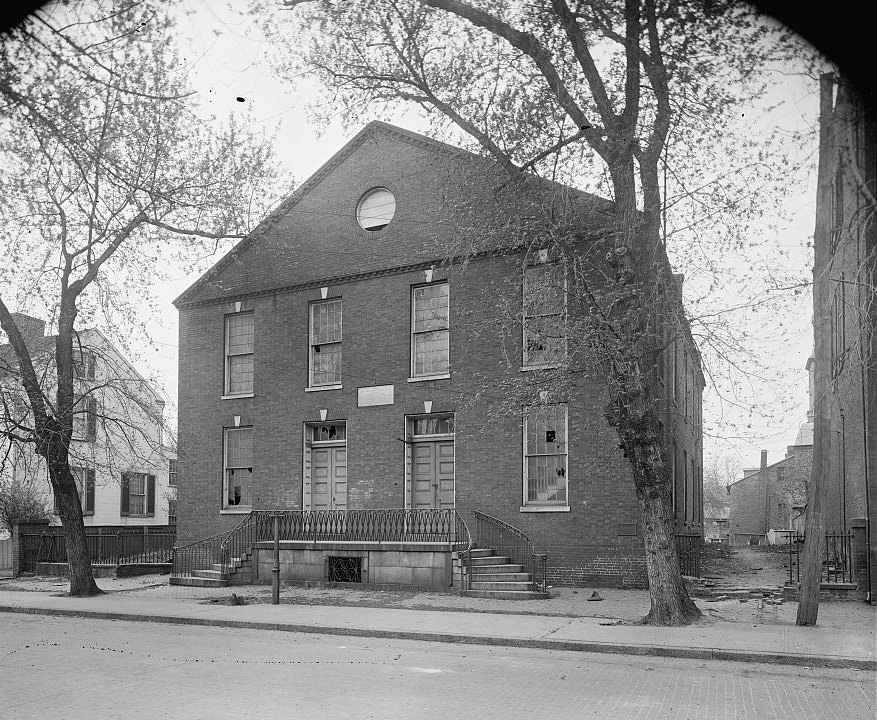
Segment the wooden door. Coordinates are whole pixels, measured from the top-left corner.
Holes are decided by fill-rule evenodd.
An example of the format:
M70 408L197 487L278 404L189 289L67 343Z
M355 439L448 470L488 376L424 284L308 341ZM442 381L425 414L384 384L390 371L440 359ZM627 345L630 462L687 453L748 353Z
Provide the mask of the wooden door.
M412 508L454 508L454 440L445 441L415 442L412 447Z
M342 446L332 447L313 447L311 453L312 472L311 489L311 508L315 510L328 509L347 509L347 470L346 447Z

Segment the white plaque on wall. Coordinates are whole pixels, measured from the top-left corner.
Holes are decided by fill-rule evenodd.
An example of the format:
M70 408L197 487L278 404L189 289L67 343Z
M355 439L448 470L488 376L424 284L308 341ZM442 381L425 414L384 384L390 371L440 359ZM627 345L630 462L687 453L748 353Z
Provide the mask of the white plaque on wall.
M383 386L362 387L358 388L358 406L362 407L384 405L390 405L394 403L394 385L381 385Z

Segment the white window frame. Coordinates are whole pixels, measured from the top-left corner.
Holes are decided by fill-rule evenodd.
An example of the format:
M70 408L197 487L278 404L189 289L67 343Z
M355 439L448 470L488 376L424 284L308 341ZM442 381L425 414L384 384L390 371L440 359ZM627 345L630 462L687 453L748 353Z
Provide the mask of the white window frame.
M411 286L410 299L410 373L409 382L437 379L445 379L450 377L450 285L448 280L438 281L439 282L425 283ZM416 291L428 287L437 287L444 285L447 289L447 318L446 327L442 328L418 332L415 330L417 309L415 296ZM416 370L417 361L416 348L417 337L431 333L437 333L444 332L446 340L447 366L443 371L419 374Z
M255 319L252 311L227 314L224 318L224 347L225 363L224 392L223 397L243 397L252 396L254 389L255 367ZM233 319L247 317L251 319L253 330L253 339L250 352L238 352L232 353L230 349L230 326ZM251 378L249 388L232 391L231 386L231 370L232 358L244 357L249 355L252 360Z
M308 332L309 336L308 357L308 389L340 389L342 385L343 351L343 302L341 297L335 297L310 303L308 311ZM317 308L337 303L341 317L338 339L332 342L316 342L314 334L314 314ZM314 378L315 372L317 348L321 348L325 346L336 346L339 355L338 370L338 379L327 382L316 382Z
M249 512L252 508L252 497L254 473L254 466L255 454L253 445L255 440L254 429L252 425L248 426L223 428L223 442L222 446L223 460L222 499L222 510L233 512ZM241 433L249 430L251 434L251 465L229 465L228 448L230 435L234 433ZM248 491L249 497L244 498L237 504L229 504L229 470L247 468L248 466L251 472Z
M555 262L536 265L525 265L523 269L522 287L522 369L529 369L553 368L563 363L567 357L568 347L566 328L568 287L566 274L563 267ZM561 274L562 284L562 307L556 312L533 315L527 315L528 301L528 289L527 278L528 272L543 270L547 268L556 270ZM557 317L559 321L559 326L564 330L563 345L556 359L549 362L532 360L529 356L528 349L528 324L539 319Z
M74 405L74 409L72 431L72 439L81 442L95 442L97 438L97 418L98 412L97 399L91 395L84 397L80 397ZM83 408L77 410L76 407L83 403Z
M80 504L83 516L91 516L95 514L96 494L96 474L94 468L78 466L73 466L71 470L75 478L80 498ZM87 506L88 496L88 487L90 483L92 487L92 506L89 510Z
M523 407L522 416L522 504L520 508L520 512L568 512L570 508L569 445L569 409L566 403L551 404ZM563 462L565 485L565 499L557 501L539 500L529 500L529 485L529 458L538 456L558 456L563 458ZM558 453L528 453L528 430L531 416L534 412L548 408L562 408L564 416L564 428L563 451Z

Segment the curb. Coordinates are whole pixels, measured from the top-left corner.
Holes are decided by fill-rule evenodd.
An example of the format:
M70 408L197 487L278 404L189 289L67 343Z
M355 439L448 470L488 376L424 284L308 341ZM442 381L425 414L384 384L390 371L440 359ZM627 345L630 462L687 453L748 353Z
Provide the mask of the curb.
M712 660L875 671L877 667L877 660L785 653L729 650L717 648L674 647L650 645L639 645L577 641L508 638L489 636L478 636L425 632L403 631L231 620L77 610L31 608L16 606L0 606L0 612L65 617L71 617L227 628L233 628L341 636L366 637L475 645L498 646L567 651Z

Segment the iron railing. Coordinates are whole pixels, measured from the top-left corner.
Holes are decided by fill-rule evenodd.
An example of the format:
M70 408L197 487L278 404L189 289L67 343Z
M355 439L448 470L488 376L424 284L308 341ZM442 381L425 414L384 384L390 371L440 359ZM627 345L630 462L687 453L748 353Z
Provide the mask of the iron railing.
M676 547L682 574L687 576L699 578L701 574L701 557L703 549L703 539L701 535L697 534L685 534L677 533L675 536Z
M274 517L278 519L279 540L313 542L441 543L449 545L451 549L464 553L472 549L472 539L465 521L454 509L373 509L367 510L265 511L251 511L231 530L175 549L173 575L178 577L191 575L196 571L218 565L225 571L233 558L239 558L259 542L267 542L273 539Z
M529 573L537 591L545 592L547 587L547 554L538 553L529 537L517 528L499 519L482 512L475 510L474 515L476 519L476 538L478 546L493 549L500 557L509 557L512 563L522 566L524 572ZM471 560L467 565L467 576L471 579Z
M166 563L170 562L176 538L176 528L163 526L109 526L107 527L85 527L86 543L91 563L108 565ZM26 571L35 571L37 562L54 563L68 563L65 533L62 527L50 527L35 533L22 533L20 547L20 568Z
M849 531L826 532L822 549L821 572L821 582L834 583L851 583L855 582L852 555L853 532ZM788 545L789 551L789 583L800 583L800 556L804 546L805 533L793 530L785 531L789 539Z
M226 562L222 545L229 533L223 532L201 540L173 548L172 577L191 577L198 571L212 568L214 564L225 566Z

